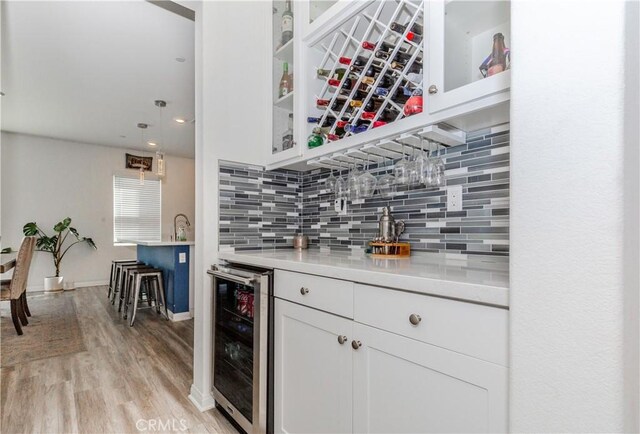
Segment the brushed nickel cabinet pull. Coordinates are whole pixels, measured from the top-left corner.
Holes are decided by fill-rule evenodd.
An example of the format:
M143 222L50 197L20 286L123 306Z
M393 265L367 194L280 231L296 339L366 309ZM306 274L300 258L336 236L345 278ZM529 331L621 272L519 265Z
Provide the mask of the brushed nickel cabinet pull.
M362 345L363 344L359 341L353 340L352 343L352 348L355 350L359 349Z
M303 295L305 295L309 293L309 289L305 287L301 287L300 289L300 293Z
M338 336L338 341L340 345L341 343L341 345L345 343L348 339L347 340L347 336L341 335L342 336Z
M415 314L411 314L409 317L409 321L413 326L417 325L421 322L421 318L420 315Z

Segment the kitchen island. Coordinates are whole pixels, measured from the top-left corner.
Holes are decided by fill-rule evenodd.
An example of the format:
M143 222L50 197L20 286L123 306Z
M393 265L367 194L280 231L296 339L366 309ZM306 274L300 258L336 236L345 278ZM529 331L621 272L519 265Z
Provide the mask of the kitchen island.
M137 245L137 259L151 266L162 269L165 288L167 305L169 318L174 321L179 321L193 318L193 260L194 241L170 241L158 242L136 241L125 241Z

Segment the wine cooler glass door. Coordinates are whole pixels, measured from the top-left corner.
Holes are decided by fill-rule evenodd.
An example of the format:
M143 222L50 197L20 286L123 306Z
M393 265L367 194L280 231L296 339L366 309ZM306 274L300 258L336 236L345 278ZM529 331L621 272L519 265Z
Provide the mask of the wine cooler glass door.
M237 420L247 431L251 431L253 412L253 402L254 327L255 287L245 280L242 284L243 278L236 279L232 277L226 278L214 275L214 371L213 380L215 393L223 396L232 406L226 406L226 411ZM241 418L236 413L240 412Z

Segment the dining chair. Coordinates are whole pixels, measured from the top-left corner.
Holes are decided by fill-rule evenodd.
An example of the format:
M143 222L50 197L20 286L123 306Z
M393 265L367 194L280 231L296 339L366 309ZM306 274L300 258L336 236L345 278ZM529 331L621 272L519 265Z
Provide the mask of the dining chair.
M36 236L30 236L24 238L18 252L12 278L8 280L4 280L0 282L0 301L4 301L9 300L11 304L11 314L14 326L19 336L23 334L21 325L28 325L27 315L27 311L30 316L26 300L26 287L28 276L30 266L36 244Z

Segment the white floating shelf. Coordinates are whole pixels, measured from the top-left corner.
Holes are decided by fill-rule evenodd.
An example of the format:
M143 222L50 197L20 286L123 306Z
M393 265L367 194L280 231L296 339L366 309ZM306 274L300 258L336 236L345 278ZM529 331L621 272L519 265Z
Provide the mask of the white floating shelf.
M282 61L287 62L292 65L293 61L293 39L292 39L276 50L273 57Z
M274 106L290 111L293 111L293 92L294 91L290 92L286 95L278 99L274 102Z

